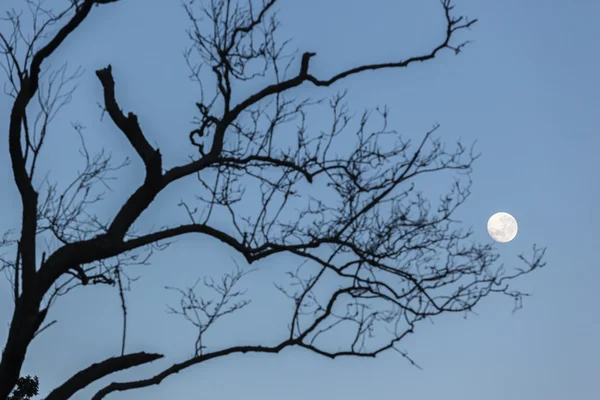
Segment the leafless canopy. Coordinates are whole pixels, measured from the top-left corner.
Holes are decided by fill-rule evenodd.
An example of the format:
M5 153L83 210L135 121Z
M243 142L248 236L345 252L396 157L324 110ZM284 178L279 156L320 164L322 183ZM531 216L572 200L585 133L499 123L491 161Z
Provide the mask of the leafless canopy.
M513 297L518 305L523 294L509 287L508 282L543 265L543 249L536 249L524 268L511 273L496 265L497 257L490 245L474 244L453 219L453 214L469 195L471 167L478 155L460 143L450 150L436 135L437 125L414 143L387 127L388 109L378 109L355 118L346 107L344 91L328 100L332 124L312 130L307 124L310 109L325 102L291 97L297 86L328 87L351 76L383 69L398 69L430 60L446 49L459 53L468 42L457 42L455 37L477 21L454 15L451 0L440 1L447 29L435 48L411 58L344 69L329 78L311 74L310 61L317 54L288 52L288 42L277 42L276 0L209 0L203 7L189 0L183 7L192 25L188 35L192 45L184 57L199 88L197 128L188 134L194 155L188 163L166 168L159 149L150 144L134 113L120 111L116 81L110 65L95 72L104 94L102 108L126 138L145 167L145 178L108 221L94 215L91 205L102 200L102 189L127 162L115 165L106 151L90 152L83 139L82 124L73 124L80 137L85 168L74 181L60 186L46 180L34 181L37 161L54 115L71 99L79 69L69 76L65 65L56 70L45 69L64 40L75 33L95 6L108 7L119 0L71 0L69 6L58 14L45 8L42 0L26 0L33 21L31 34L22 31L23 14L10 10L0 32L0 50L7 79L4 91L14 99L8 129L10 160L22 207L22 226L3 235L2 267L13 286L14 312L0 365L0 398L6 398L16 385L28 347L36 335L55 322L47 320L52 303L78 285L109 284L118 288L123 316L122 353L83 368L49 394L46 400L67 399L90 384L113 373L163 358L163 354L125 352L127 313L124 291L129 287L128 265L146 263L153 251L165 248L164 241L192 233L210 236L230 246L251 264L279 253L294 254L303 265L288 274L289 281L276 283L281 293L290 299L289 334L278 342L209 350L203 335L217 319L228 316L249 304L238 284L249 269L242 267L218 280L206 279L187 289L169 288L181 294L181 304L168 310L187 319L198 331L192 357L166 368L158 374L135 381L110 383L93 397L103 399L108 393L150 386L189 366L230 354L251 352L276 353L294 345L327 357L352 356L373 357L386 350L395 350L412 362L396 345L422 320L446 312L470 312L487 294L500 293ZM199 184L198 204L180 203L190 221L149 232L137 233L131 228L160 192L176 181L196 178ZM456 178L448 191L434 204L418 190L419 176L453 170ZM271 82L241 101L235 102L234 90L240 83L257 78ZM323 339L340 328L346 334L337 340L341 350L331 350ZM286 139L294 128L296 144L285 148L277 144L285 128ZM214 75L213 91L200 73L200 66L209 67ZM354 134L355 148L340 156L340 137L345 143ZM212 222L217 214L230 216L227 228ZM38 258L35 244L43 237L48 249ZM256 199L258 209L248 213L250 199ZM30 116L32 102L36 102L39 113Z

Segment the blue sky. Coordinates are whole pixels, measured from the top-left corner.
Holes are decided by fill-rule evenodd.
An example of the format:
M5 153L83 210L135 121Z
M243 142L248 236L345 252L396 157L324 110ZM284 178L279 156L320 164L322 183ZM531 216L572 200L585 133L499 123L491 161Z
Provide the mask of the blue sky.
M165 380L160 386L108 397L114 399L338 399L356 400L374 396L384 399L503 399L554 400L595 398L600 329L597 288L600 278L597 257L600 191L595 160L600 141L595 114L600 106L597 45L600 29L593 16L600 14L600 4L590 1L570 2L547 0L488 2L457 0L456 10L480 21L460 38L474 41L458 57L448 50L432 61L405 69L368 73L339 82L331 91L305 85L297 89L298 96L322 97L347 88L351 110L389 105L390 127L415 140L439 122L438 135L451 144L460 138L483 154L474 166L472 195L458 213L465 226L474 228L476 241L491 242L484 228L490 215L501 210L513 214L519 222L519 234L513 242L496 246L506 266L518 266L517 254L529 254L533 242L547 247L547 267L517 281L517 288L533 293L515 315L508 297L487 297L466 321L461 315L446 315L422 324L400 345L424 370L414 368L395 352L372 359L325 359L294 348L277 355L236 355L198 365ZM68 59L71 72L80 64L84 71L72 101L56 118L40 167L51 171L51 178L60 181L70 178L77 163L77 137L69 121L81 121L90 148L109 148L115 160L134 159L100 210L108 215L126 198L144 173L127 143L107 116L100 122L101 86L93 71L112 63L118 100L124 111L135 111L151 143L159 144L167 166L183 163L193 151L186 138L196 111L197 87L189 82L182 52L189 43L184 30L189 25L179 1L123 0L93 9L89 17L55 54L51 64L57 67ZM311 63L313 74L324 77L362 63L402 59L428 50L444 35L441 8L436 0L280 1L281 38L293 38L291 47L318 53ZM230 270L241 257L225 246L207 238L190 235L153 257L151 267L137 268L131 274L142 276L127 294L130 310L128 351L164 351L166 360L111 377L79 394L77 398L88 398L107 382L145 377L191 354L195 331L181 319L165 313L166 303L175 305L179 299L162 287L191 285L198 276ZM40 376L42 395L81 368L120 351L119 299L113 288L95 287L76 291L59 300L48 319L59 321L31 345L24 372ZM253 301L250 312L223 320L208 337L212 348L235 344L272 344L282 339L289 305L270 283L281 275L278 266L300 262L292 257L281 256L260 263L243 283ZM171 187L142 218L138 227L146 230L183 217L178 200L194 192L188 182ZM0 228L18 226L18 198L9 170L6 140L0 142L2 205ZM8 284L3 284L0 294L0 321L9 321L12 301ZM0 118L6 129L11 101L6 95L0 99ZM426 191L451 182L445 179L427 181ZM6 329L0 331L0 340L5 341Z

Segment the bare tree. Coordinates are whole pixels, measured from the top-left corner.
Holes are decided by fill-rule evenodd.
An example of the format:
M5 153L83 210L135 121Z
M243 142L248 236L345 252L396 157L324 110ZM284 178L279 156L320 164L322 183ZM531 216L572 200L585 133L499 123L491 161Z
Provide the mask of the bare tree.
M471 27L476 21L454 15L451 0L441 0L440 11L445 17L446 31L435 48L408 59L345 69L329 78L312 75L309 61L317 54L307 51L298 59L277 36L276 0L241 1L213 0L202 6L189 1L183 6L192 25L188 33L193 46L184 54L199 90L197 128L188 134L195 156L186 164L165 168L160 150L150 144L133 112L125 114L119 106L115 79L110 65L95 72L104 94L103 109L127 139L145 167L145 178L108 221L93 214L92 205L102 199L100 188L126 164L115 165L106 152L90 153L82 137L81 145L85 168L73 182L60 186L45 179L35 184L36 163L55 113L71 99L78 71L68 76L65 66L53 71L43 69L60 46L88 18L94 6L109 7L118 0L72 0L59 14L45 8L41 0L25 1L33 18L32 35L22 32L22 14L11 10L5 19L0 44L7 81L5 92L14 98L8 129L10 160L22 207L21 227L4 235L2 269L8 274L14 293L14 311L0 366L0 398L7 398L16 386L29 345L38 334L55 322L48 320L52 303L75 287L98 284L114 285L120 294L123 323L122 352L79 371L49 394L46 400L67 399L90 384L113 373L158 360L162 353L126 353L127 309L123 294L131 281L126 273L130 264L147 263L152 252L166 247L165 241L189 234L208 235L230 246L251 264L279 253L293 254L303 261L302 267L288 273L289 280L276 285L290 300L289 334L278 342L207 351L204 333L218 320L250 304L238 286L248 269L241 267L217 281L206 279L187 289L169 288L181 294L181 304L169 311L184 317L198 330L193 356L137 381L109 383L92 398L101 399L110 393L155 385L178 371L214 358L245 352L276 353L293 345L333 359L342 356L372 357L387 350L395 350L412 362L396 345L422 320L447 312L469 312L487 295L498 292L514 298L518 307L524 294L508 286L509 281L542 266L544 250L535 247L524 268L508 272L498 265L492 245L472 243L469 231L462 231L452 215L469 195L471 166L478 156L460 142L450 151L436 135L437 124L414 144L387 127L388 109L381 109L352 118L342 92L329 99L332 123L312 134L306 123L310 108L325 102L291 97L298 86L327 87L355 75L385 69L399 69L435 58L442 51L460 52L468 42L456 42L455 36ZM139 234L132 226L160 193L176 181L196 178L202 191L197 205L181 202L191 221ZM419 176L444 171L457 173L450 190L434 204L418 190ZM236 84L258 78L272 81L237 104L233 101ZM324 339L338 328L349 334L349 340L338 339L341 350L331 350ZM277 145L276 133L295 129L296 145L287 148ZM357 145L347 155L336 154L340 138L345 141L354 133ZM206 81L200 77L200 65L208 66L214 74L214 92L205 91ZM245 195L248 186L259 189L258 209L250 212ZM229 215L229 226L214 224L215 213ZM42 238L48 241L47 251L38 257L35 244ZM294 209L300 209L290 221L280 216ZM38 103L39 113L30 115L32 100ZM379 129L372 129L372 119L379 120ZM74 129L80 134L84 126L74 123ZM193 55L201 57L201 63L193 62ZM60 27L50 35L50 27Z

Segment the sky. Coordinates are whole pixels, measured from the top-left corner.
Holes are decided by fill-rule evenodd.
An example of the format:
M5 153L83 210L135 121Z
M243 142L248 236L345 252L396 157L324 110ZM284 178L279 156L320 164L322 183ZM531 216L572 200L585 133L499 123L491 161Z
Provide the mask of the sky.
M476 150L482 154L474 165L472 195L457 213L463 225L474 229L473 240L491 243L485 228L489 216L500 211L510 212L519 222L519 233L513 242L495 245L505 266L519 266L518 254L530 255L532 243L547 247L546 267L518 280L515 287L533 295L524 299L524 308L512 315L512 300L502 296L489 296L476 309L477 315L444 315L423 323L399 345L423 368L418 370L393 351L372 359L343 358L331 360L294 348L277 355L235 355L201 364L168 378L159 386L109 396L113 399L339 399L356 400L374 396L382 399L551 400L596 398L600 331L597 288L600 277L597 254L600 190L595 159L600 142L595 114L600 107L600 58L595 50L600 32L595 16L600 13L598 1L508 0L502 2L457 0L456 12L480 20L458 39L473 40L458 57L448 50L434 60L404 69L372 72L341 81L328 91L305 85L297 89L298 96L322 97L347 88L349 107L355 111L389 105L391 127L414 141L439 122L438 136L448 142L476 143ZM93 9L89 17L52 57L51 64L57 67L67 60L71 72L79 65L83 68L72 102L57 115L39 168L61 183L72 177L78 142L70 121L82 122L90 149L107 148L116 161L129 157L133 160L102 206L108 214L126 198L144 174L140 162L108 117L100 120L102 91L94 71L111 63L120 107L136 113L151 143L158 144L168 167L181 163L194 151L187 140L198 97L198 87L190 83L182 52L190 44L184 31L189 25L179 1L125 0ZM323 77L363 63L402 59L430 50L444 34L441 7L436 0L329 0L280 1L281 38L292 38L291 47L318 53L310 63L314 74ZM128 351L164 351L166 359L110 377L77 394L76 399L86 399L109 382L146 377L191 354L195 332L183 319L166 313L166 304L176 305L179 298L163 286L189 286L200 276L234 268L234 260L246 267L240 255L211 239L189 235L153 257L151 265L130 272L141 277L126 294L129 306ZM59 321L31 344L23 373L40 376L41 397L78 370L120 352L120 302L114 288L94 287L74 291L58 301L47 319ZM291 256L280 256L256 264L258 271L243 280L252 311L223 320L207 337L210 348L239 344L274 344L285 334L285 316L291 306L270 283L282 275L278 267L300 262ZM138 227L145 230L182 218L179 199L194 192L189 182L171 187L142 218ZM1 229L18 226L18 201L5 140L0 141ZM0 339L4 343L12 310L10 286L4 282L0 288L0 321L6 321ZM8 129L10 98L0 96L0 122ZM426 182L426 191L451 182L446 177ZM1 4L2 12L18 2L12 0Z

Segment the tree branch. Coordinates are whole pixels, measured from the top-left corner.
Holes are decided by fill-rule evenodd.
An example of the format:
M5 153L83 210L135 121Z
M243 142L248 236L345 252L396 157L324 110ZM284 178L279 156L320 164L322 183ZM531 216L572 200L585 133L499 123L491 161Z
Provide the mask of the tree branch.
M256 103L267 97L287 90L300 85L308 80L316 86L329 86L341 79L365 71L392 68L403 68L417 62L423 62L434 58L441 49L448 48L457 51L464 47L465 43L455 47L451 46L450 43L454 33L459 30L467 29L477 22L477 19L460 23L463 19L463 17L454 18L450 13L453 8L451 4L451 0L441 0L445 15L447 24L445 37L442 42L429 53L424 55L412 57L402 61L376 64L369 64L350 69L339 73L326 80L319 79L309 74L308 69L309 60L316 53L304 53L302 59L300 72L298 76L279 83L270 85L255 94L250 96L235 107L223 118L223 123L227 125L235 120L241 112ZM218 154L222 146L221 141L225 130L221 130L219 136L215 135L215 141L213 145L212 153Z
M120 371L144 364L152 362L163 357L162 354L139 352L117 357L109 358L101 362L93 364L87 368L82 370L74 375L68 380L60 386L53 390L44 400L58 400L69 399L78 391L85 388L92 383L115 372Z
M26 164L21 143L21 128L26 112L26 108L38 89L41 64L52 54L81 23L87 16L94 4L107 4L118 0L85 0L72 17L52 38L46 45L36 52L32 59L29 74L25 73L19 92L16 97L11 111L9 127L9 149L14 179L20 194L22 203L22 222L20 243L21 253L21 262L22 294L21 301L16 304L9 334L0 364L0 398L7 398L17 381L21 367L24 361L27 348L44 319L40 319L39 308L41 300L45 293L40 293L37 287L36 262L37 194L27 173Z
M278 353L282 350L297 343L295 340L287 340L274 347L258 346L238 346L227 348L227 349L194 357L186 361L174 364L160 373L150 378L131 382L112 383L102 389L93 396L91 400L100 400L110 393L118 391L124 391L146 387L160 384L164 379L185 369L193 365L216 358L238 353L269 353L271 354ZM45 400L53 400L49 398Z
M110 64L106 67L95 72L102 85L104 90L104 101L109 115L115 124L125 135L146 166L146 179L150 179L161 174L162 163L160 153L158 149L155 150L149 143L145 137L139 125L136 114L130 112L127 117L121 111L116 101L115 94L115 83L112 74L112 68Z

